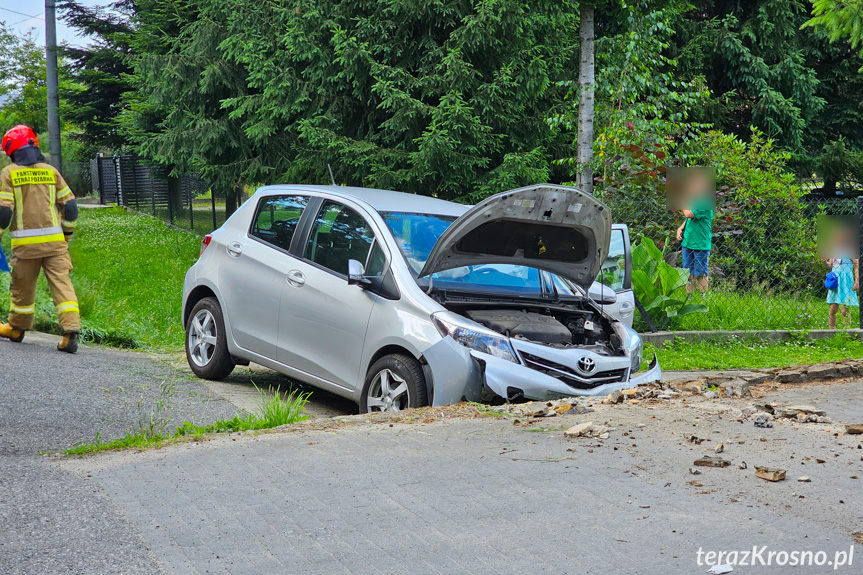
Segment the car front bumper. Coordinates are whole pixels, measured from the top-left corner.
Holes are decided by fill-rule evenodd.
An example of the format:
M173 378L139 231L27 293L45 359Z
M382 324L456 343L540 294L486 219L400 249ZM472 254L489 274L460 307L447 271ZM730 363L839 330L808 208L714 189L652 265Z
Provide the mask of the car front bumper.
M522 397L533 400L549 400L575 396L598 396L652 382L661 380L662 372L655 354L647 370L615 382L607 383L588 388L578 388L571 386L556 378L522 365L463 347L447 336L424 352L425 367L432 380L432 405L439 406L457 402L462 400L477 401L491 393L508 400Z

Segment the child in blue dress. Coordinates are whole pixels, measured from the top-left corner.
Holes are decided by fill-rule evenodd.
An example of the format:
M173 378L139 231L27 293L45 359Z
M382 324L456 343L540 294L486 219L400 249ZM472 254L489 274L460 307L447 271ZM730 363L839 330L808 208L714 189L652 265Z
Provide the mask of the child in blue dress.
M827 264L831 267L831 271L837 275L838 283L835 289L828 289L827 302L829 306L829 314L828 321L830 329L835 329L837 321L836 314L840 307L844 322L847 318L848 306L859 306L857 292L859 283L858 268L858 259L826 259Z

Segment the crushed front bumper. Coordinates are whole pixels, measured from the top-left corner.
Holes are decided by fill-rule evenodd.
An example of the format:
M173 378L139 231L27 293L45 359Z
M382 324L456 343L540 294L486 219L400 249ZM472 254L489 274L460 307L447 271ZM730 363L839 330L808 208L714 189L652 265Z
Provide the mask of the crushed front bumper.
M639 385L661 380L662 372L655 354L647 370L620 381L607 383L588 388L578 388L571 386L556 378L525 366L465 348L447 336L426 350L424 360L427 378L431 383L431 405L440 406L465 400L478 401L490 394L496 395L508 400L522 397L533 400L549 400L575 396L600 396Z

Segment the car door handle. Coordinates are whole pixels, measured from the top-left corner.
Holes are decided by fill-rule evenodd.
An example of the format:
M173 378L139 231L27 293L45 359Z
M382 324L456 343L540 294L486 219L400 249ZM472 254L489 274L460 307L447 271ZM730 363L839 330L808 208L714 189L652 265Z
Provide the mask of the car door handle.
M229 256L235 257L239 257L242 253L242 245L237 242L233 242L226 245L226 250Z
M634 304L627 302L622 304L620 308L620 312L621 316L627 316L633 313L635 308Z
M302 287L305 283L305 276L301 271L297 270L290 270L286 275L286 279L289 284L295 287Z

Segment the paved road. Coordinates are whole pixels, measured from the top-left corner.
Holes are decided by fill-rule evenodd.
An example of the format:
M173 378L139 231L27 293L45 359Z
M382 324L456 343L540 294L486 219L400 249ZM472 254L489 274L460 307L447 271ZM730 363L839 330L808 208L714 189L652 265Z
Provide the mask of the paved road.
M836 426L779 422L769 431L735 421L734 412L751 401L696 401L617 406L595 405L595 413L537 420L525 425L501 418L453 419L428 411L415 422L371 423L351 417L338 424L321 421L266 435L239 434L142 453L117 453L79 459L39 458L34 451L92 439L93 428L120 434L129 423L120 398L101 390L123 385L127 395L152 394L166 378L175 382L177 418L205 411L214 418L231 414L235 406L212 399L212 389L175 373L164 362L110 350L88 349L71 360L51 350L51 341L36 341L29 347L0 343L0 359L13 375L0 386L0 573L299 574L663 573L704 573L710 565L697 565L698 551L728 551L767 546L767 551L824 551L830 561L853 544L851 532L863 530L863 447L860 436L835 435ZM862 383L784 388L766 400L818 402L838 421L861 417ZM853 567L737 567L735 573L859 573L863 549L859 543ZM587 419L614 427L608 440L563 438L562 429ZM689 474L693 461L722 439L731 467ZM753 477L754 464L786 467L790 479L774 484ZM238 373L237 387L259 375ZM694 433L706 441L697 446L684 438ZM795 481L802 472L813 478L810 484ZM40 365L35 375L27 365Z
M87 346L73 357L54 350L59 338L30 333L23 344L14 344L0 339L0 513L0 574L111 573L160 573L158 563L142 544L137 529L99 486L67 472L37 452L61 450L75 444L93 441L98 431L105 440L123 436L139 426L139 416L148 419L159 397L169 404L170 425L185 421L204 422L233 415L237 408L197 382L178 375L161 362L139 354Z

